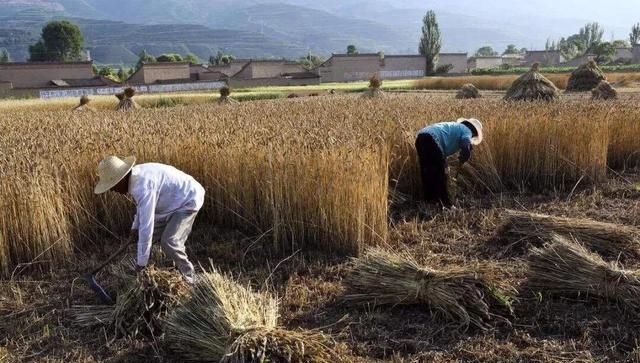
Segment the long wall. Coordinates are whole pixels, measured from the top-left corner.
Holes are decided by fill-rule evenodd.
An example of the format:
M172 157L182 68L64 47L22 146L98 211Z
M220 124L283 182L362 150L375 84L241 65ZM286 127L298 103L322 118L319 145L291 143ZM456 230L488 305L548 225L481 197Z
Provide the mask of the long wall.
M11 82L14 88L34 88L51 86L50 80L76 79L90 79L94 77L92 69L91 62L71 63L44 63L14 63L0 64L0 82Z

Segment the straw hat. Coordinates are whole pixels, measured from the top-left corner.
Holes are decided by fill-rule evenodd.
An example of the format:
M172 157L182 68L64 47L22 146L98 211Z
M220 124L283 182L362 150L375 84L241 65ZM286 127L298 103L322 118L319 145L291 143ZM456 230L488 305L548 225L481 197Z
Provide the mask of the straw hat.
M483 127L481 122L477 119L472 118L470 119L461 118L456 121L460 123L467 122L473 126L476 130L477 132L477 136L473 137L471 141L473 145L478 145L482 143L483 139Z
M128 157L123 160L115 156L108 156L98 164L97 173L99 180L94 189L94 194L101 194L108 191L119 183L131 170L135 164L136 159L133 155Z

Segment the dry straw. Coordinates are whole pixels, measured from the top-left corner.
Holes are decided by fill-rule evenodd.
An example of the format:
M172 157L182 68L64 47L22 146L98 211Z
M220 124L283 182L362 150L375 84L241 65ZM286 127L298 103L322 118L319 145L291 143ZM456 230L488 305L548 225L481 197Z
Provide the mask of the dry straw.
M116 109L118 111L127 111L139 108L137 104L133 99L135 93L135 89L129 87L124 90L123 94L116 95L120 100Z
M458 99L474 99L482 97L479 91L473 84L469 83L462 86L460 90L457 92L456 97Z
M550 241L555 235L570 236L579 240L591 249L614 259L622 257L627 259L640 257L640 231L634 227L602 222L586 219L570 218L508 210L504 213L507 219L498 232L499 238L509 245L508 249L524 252L531 246L540 246L544 243Z
M384 92L379 88L382 86L382 81L377 74L374 74L370 79L368 88L362 93L362 97L367 98L376 98L384 96Z
M372 249L361 258L355 260L353 270L345 280L346 292L343 298L345 302L363 305L422 305L434 312L459 323L464 327L471 325L484 329L490 320L499 317L491 311L497 306L508 307L509 299L479 273L469 269L452 268L445 270L436 270L419 265L409 254L401 254L379 249Z
M514 81L510 88L506 92L505 100L512 101L538 101L536 100L551 101L559 99L559 91L555 84L541 74L539 72L539 64L537 63L532 66L530 71L524 74Z
M166 337L169 347L188 361L239 363L254 362L328 363L338 361L336 356L329 346L331 341L321 333L283 330L277 327L278 311L277 300L267 293L255 292L213 269L211 272L201 275L194 287L191 297L168 317L166 323Z
M534 248L529 263L529 284L534 289L548 293L567 296L584 295L612 300L617 302L622 306L637 312L640 307L640 274L635 271L629 271L619 268L616 264L603 261L601 257L590 252L578 243L564 237L556 235L551 243L542 248Z
M220 89L219 94L220 92L220 96L217 102L221 105L224 104L233 104L238 103L238 101L230 97L229 97L231 93L231 89L227 86L225 86Z
M617 90L613 88L611 84L605 80L598 82L596 87L592 91L592 100L614 100L618 98L618 94Z
M571 73L566 90L569 91L589 91L595 88L601 81L605 81L606 77L595 61L591 60L590 61L580 66Z

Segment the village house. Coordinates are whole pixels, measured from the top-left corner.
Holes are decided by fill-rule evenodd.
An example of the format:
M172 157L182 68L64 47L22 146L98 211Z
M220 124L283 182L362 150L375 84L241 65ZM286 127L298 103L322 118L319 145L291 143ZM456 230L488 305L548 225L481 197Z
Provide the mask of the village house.
M86 62L71 62L67 63L53 62L21 62L0 64L0 96L24 96L26 95L37 96L42 89L67 89L89 87L104 87L114 85L116 83L106 78L93 75L92 62L88 61Z
M247 64L252 60L250 59L233 59L230 64L220 65L208 65L208 70L215 72L220 72L224 74L228 77L231 77L240 71Z
M235 88L241 88L267 86L286 86L309 85L316 85L320 83L320 77L316 74L307 70L301 65L296 62L281 60L252 60L247 63L236 73L229 78L229 85Z
M521 66L525 63L525 59L524 55L518 54L505 54L503 55L502 56L502 65L516 67Z
M501 67L503 64L503 58L500 56L485 56L481 57L470 57L467 63L468 70L477 69L488 69Z
M382 79L396 79L419 78L425 76L426 64L426 60L424 56L420 55L384 55L377 53L354 54L353 55L343 54L333 54L329 59L315 69L323 83L334 82L343 82L367 80L376 74ZM451 64L453 67L450 73L464 73L466 69L467 53L441 53L439 57L438 65Z
M195 64L190 64L190 77L191 81L226 81L228 78L228 76L222 72L210 70L208 66Z
M187 82L191 81L191 75L190 64L187 62L160 62L158 63L143 63L138 70L131 75L127 81L128 84L137 85L147 85L156 83L183 82Z
M566 61L559 50L544 50L542 51L527 51L525 58L525 63L528 67L534 64L534 63L538 63L542 66L557 66Z

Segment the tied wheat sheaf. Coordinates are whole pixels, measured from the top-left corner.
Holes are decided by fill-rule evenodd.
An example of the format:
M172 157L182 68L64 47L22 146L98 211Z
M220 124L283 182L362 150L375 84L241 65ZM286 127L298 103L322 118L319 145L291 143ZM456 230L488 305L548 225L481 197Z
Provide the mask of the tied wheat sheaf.
M77 114L62 100L63 110L53 101L51 111L0 108L0 167L4 176L0 189L0 274L8 278L17 267L49 272L69 262L74 250L87 249L106 230L127 234L135 206L113 192L97 198L90 189L96 182L96 164L107 155L136 155L139 161L168 163L194 176L208 192L201 214L212 224L264 235L265 246L276 251L288 252L303 247L358 256L366 247L383 243L387 239L389 189L419 197L421 181L414 143L417 130L428 124L466 116L482 119L486 137L463 172L464 186L481 193L494 193L506 190L571 190L579 180L581 186L605 181L608 167L624 167L640 161L640 122L640 110L632 102L618 101L606 109L595 103L563 101L552 103L505 103L497 100L463 103L420 95L390 95L375 102L365 102L355 95L289 100L244 102L232 107L218 107L214 103L162 109L137 109L130 112L103 111Z
M509 308L509 298L495 286L490 283L479 273L469 269L455 268L444 270L437 270L422 266L409 255L396 253L376 248L368 251L364 257L355 260L352 273L345 279L346 292L342 299L347 303L379 305L423 305L432 311L443 315L447 318L460 323L462 327L474 326L483 329L487 328L490 320L505 320L494 312L495 307Z
M166 319L166 339L170 348L187 361L202 362L244 363L259 362L290 363L331 363L340 362L339 356L332 350L332 340L320 332L304 331L288 331L277 326L278 314L278 304L276 299L264 292L255 292L213 269L200 277L194 287L190 298Z
M569 218L510 210L506 210L505 215L506 220L498 230L497 237L512 250L524 252L531 246L539 247L550 240L556 235L570 236L577 239L593 250L615 260L619 258L631 259L640 257L640 230L630 226L608 223L587 219Z
M623 308L630 309L636 314L640 306L640 272L623 270L614 263L606 263L600 256L590 252L580 244L565 237L556 235L551 243L542 248L535 248L530 258L529 265L529 283L532 288L544 292L560 295L584 295L617 301Z

